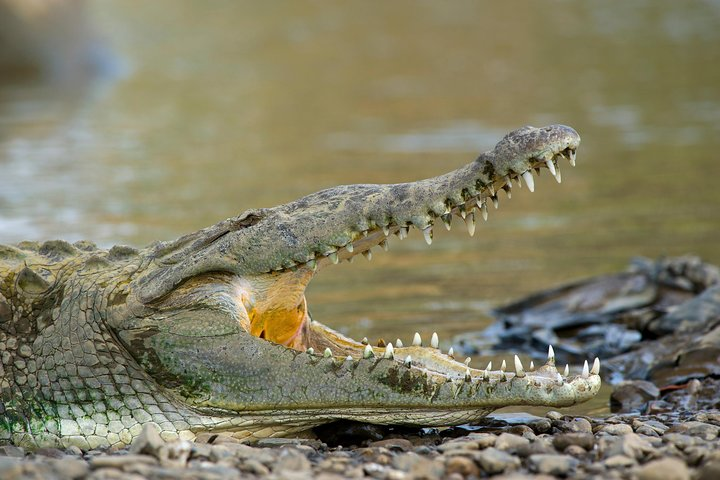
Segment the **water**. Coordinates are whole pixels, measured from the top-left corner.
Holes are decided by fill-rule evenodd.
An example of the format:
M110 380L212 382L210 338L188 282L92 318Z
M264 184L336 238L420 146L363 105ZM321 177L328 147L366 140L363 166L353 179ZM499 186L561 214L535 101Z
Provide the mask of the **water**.
M564 168L562 186L547 175L536 182L536 192L516 191L470 239L458 221L451 233L439 229L431 248L414 232L406 241L391 240L389 254L378 250L371 263L362 259L321 272L307 293L313 317L358 338L410 341L413 332L439 332L444 349L454 334L485 327L488 307L568 280L623 269L632 255L654 256L693 253L720 264L720 201L718 151L720 139L720 2L629 1L423 2L411 1L342 3L314 2L199 2L171 0L137 3L108 0L91 3L90 20L115 52L113 73L100 81L31 82L6 77L0 86L0 243L53 238L93 240L104 246L121 243L141 246L157 239L170 239L255 207L272 206L335 184L407 181L437 175L470 161L510 130L526 124L566 123L576 128L583 137L576 169Z

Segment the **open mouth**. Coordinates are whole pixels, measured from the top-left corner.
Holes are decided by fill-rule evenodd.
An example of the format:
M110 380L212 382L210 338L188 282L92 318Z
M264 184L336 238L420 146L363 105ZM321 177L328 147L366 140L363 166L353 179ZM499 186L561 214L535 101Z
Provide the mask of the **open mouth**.
M533 172L539 175L542 170L548 170L557 182L561 183L560 162L566 161L575 166L576 145L556 151L526 160L527 169L520 172L510 172L502 176L491 176L488 182L479 181L461 191L459 197L443 199L441 208L429 208L426 214L413 217L410 221L396 222L389 218L387 222L368 221L364 228L351 232L343 245L312 252L304 262L287 261L265 274L262 287L268 293L263 295L243 293L249 321L246 329L255 336L319 358L331 358L339 362L382 358L396 361L409 368L419 368L431 375L463 379L469 382L475 380L489 380L492 375L505 380L508 375L522 377L527 372L518 356L514 357L514 373L507 373L505 360L495 372L491 362L483 369L470 368L470 360L458 361L452 348L443 353L439 348L439 339L436 332L425 342L417 332L408 346L398 339L394 342L379 341L377 345L370 345L367 340L355 341L311 319L308 313L304 291L316 272L330 265L352 260L359 254L371 260L375 246L386 249L391 238L405 239L412 228L418 229L429 246L433 240L433 229L441 225L450 231L454 216L460 219L471 236L475 234L476 222L481 218L487 221L489 207L498 208L501 190L510 199L514 188L522 188L523 184L532 192L534 188ZM554 368L554 353L550 346L544 374L552 381L562 385L563 375ZM599 362L596 358L590 369L586 360L581 375L586 378L599 372ZM527 371L536 371L532 361ZM569 369L566 365L564 376L569 376Z

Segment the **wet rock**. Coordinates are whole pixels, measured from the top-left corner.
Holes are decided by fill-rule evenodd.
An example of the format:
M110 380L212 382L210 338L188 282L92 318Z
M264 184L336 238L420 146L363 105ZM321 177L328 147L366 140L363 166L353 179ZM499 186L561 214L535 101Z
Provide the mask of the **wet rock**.
M140 464L153 465L159 464L159 461L153 456L142 454L129 454L125 455L107 455L97 456L90 459L89 464L92 469L112 468L117 469L123 469L129 466Z
M636 419L634 419L632 423L633 428L637 429L645 427L645 428L650 429L661 435L665 433L670 427L661 422L652 419L643 421Z
M638 480L690 480L690 471L682 460L675 458L664 458L651 461L637 469L636 473Z
M273 469L274 471L282 473L285 472L309 472L311 468L311 465L308 459L303 454L292 448L282 448L279 453L278 458Z
M604 460L603 464L608 468L612 469L615 468L620 468L622 469L631 467L637 464L636 460L625 455L620 454L618 455L614 455Z
M660 391L654 383L644 380L630 380L622 382L615 387L610 398L612 412L625 412L640 411L644 409L649 401L655 400L660 397Z
M508 453L493 447L490 447L476 454L474 458L484 472L491 474L496 474L511 470L517 469L520 465L520 459Z
M494 446L497 439L496 435L488 433L471 433L468 438L476 443L479 449L484 449L488 447Z
M566 476L572 472L578 466L579 462L577 459L568 455L550 454L536 454L529 457L528 461L531 470L538 473L560 476Z
M34 451L34 455L40 456L58 459L65 457L65 453L61 450L56 448L41 448Z
M15 457L0 457L0 478L11 480L13 479L20 478L23 473L23 466L27 464L22 462L19 458Z
M553 422L553 426L557 427L561 432L580 433L593 433L591 424L588 420L584 418L578 417L579 418L574 418L568 421L557 421Z
M530 442L529 440L521 436L516 435L508 433L501 433L496 439L495 444L495 448L500 450L507 451L515 451L519 448L527 446Z
M578 445L569 445L561 452L565 454L573 456L574 457L581 457L587 454L587 450L582 447Z
M536 420L529 423L528 426L537 434L549 433L552 429L552 421L548 418L541 418Z
M576 445L582 447L585 451L589 451L593 449L595 444L595 437L590 433L562 433L564 434L559 434L554 437L552 443L555 448L560 451L565 451L569 446Z
M459 450L479 450L478 442L469 441L462 439L458 440L453 440L442 444L437 447L440 452L447 453Z
M623 455L638 460L653 450L652 445L642 437L634 433L630 433L622 436L611 436L601 437L598 442L599 447L602 457L606 459L614 455Z
M710 461L704 465L698 470L695 480L716 480L720 478L720 459Z

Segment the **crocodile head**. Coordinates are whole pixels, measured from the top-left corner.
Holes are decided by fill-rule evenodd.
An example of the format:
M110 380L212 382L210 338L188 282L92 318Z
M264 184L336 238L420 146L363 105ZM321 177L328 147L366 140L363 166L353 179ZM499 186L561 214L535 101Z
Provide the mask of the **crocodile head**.
M552 354L544 367L525 369L515 356L515 371L470 368L439 349L436 335L425 346L417 334L412 344L390 343L373 346L346 337L310 318L304 292L310 280L322 269L360 254L370 256L372 247L385 246L391 236L406 237L410 229L417 228L429 245L438 224L449 228L453 215L462 218L472 236L478 215L486 218L488 202L497 204L499 191L511 192L513 181L534 191L533 172L548 169L560 183L559 160L574 162L580 136L570 127L556 125L542 128L525 127L507 134L494 148L456 171L417 182L386 185L349 185L327 189L278 207L253 210L177 240L150 246L138 271L126 287L122 304L109 313L109 324L126 349L160 387L199 416L200 429L223 431L242 438L280 435L335 419L351 419L377 423L415 425L451 425L476 420L494 409L510 405L567 406L590 399L600 388L599 363L575 376L562 375L555 369Z

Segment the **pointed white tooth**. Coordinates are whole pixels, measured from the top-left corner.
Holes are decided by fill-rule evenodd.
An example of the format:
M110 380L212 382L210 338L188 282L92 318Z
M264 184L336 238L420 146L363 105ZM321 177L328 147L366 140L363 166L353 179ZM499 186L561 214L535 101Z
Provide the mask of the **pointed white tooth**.
M515 177L514 178L513 180L517 183L516 184L521 190L522 186L522 183L521 178L519 175Z
M474 211L467 216L466 221L465 219L468 232L470 236L474 236L476 224L475 221L475 216Z
M346 246L347 251L350 253L352 253L354 249L353 245L352 243L348 243Z
M558 169L557 173L555 177L556 181L560 184L562 181L561 171Z
M311 347L310 347L306 349L306 353L310 354L308 355L313 355L314 353L314 349Z
M382 226L382 229L385 236L388 236L390 232L390 228L389 225L384 225L386 226Z
M408 234L408 227L404 226L406 227L400 227L397 233L398 238L402 240L402 239L407 238Z
M387 252L389 250L388 241L385 239L378 244L383 248L383 250Z
M471 357L467 357L464 361L464 363L466 366L470 366L469 365L471 361Z
M412 360L410 355L409 355L405 358L404 363L404 364L406 367L410 367L412 363Z
M534 363L531 359L529 366L529 370L532 371L535 369Z
M428 226L422 230L424 237L425 240L428 245L432 245L432 239L433 235L432 226Z
M472 378L471 375L469 368L465 370L466 371L464 379L466 382L470 382Z
M525 373L524 368L518 356L516 354L514 357L514 362L515 366L516 376L520 378L525 377Z
M364 350L363 353L363 358L367 359L375 356L372 348L370 345L366 345Z
M587 378L589 375L589 368L587 360L585 360L584 363L582 371L582 376L583 378Z
M332 357L332 352L329 347L325 349L323 355L325 358L329 358Z
M506 361L504 359L501 364L500 370L501 372L505 372L507 367L506 365Z
M489 374L487 369L486 368L483 372L483 380L488 381L489 379Z
M442 215L441 218L447 230L450 231L451 229L451 225L452 215L450 214L444 214L446 215Z
M353 357L349 355L348 355L345 360L351 362L353 361Z
M492 202L495 209L498 209L499 205L499 198L495 195L491 197Z
M481 213L484 221L487 221L488 219L488 211L486 202L483 202L481 208Z
M599 375L600 369L600 362L598 357L597 356L594 360L593 365L590 371L591 374L595 375Z
M369 262L372 258L372 251L369 249L362 252L362 254Z
M566 377L570 376L569 375L569 365L567 364L566 363L563 374Z
M417 331L414 335L412 343L413 346L422 346L422 340L420 335Z
M548 357L547 364L553 366L555 365L555 354L552 345L549 345L548 352Z
M556 171L555 166L552 160L553 159L547 159L545 162L550 173L554 176L556 175Z
M430 346L433 348L437 349L439 346L439 338L436 332L433 332L432 336L431 337Z
M367 337L363 337L363 340L362 338L361 342L363 345L368 345L369 343L369 341Z
M312 259L307 262L308 267L309 267L313 270L311 271L316 271L317 267L317 263L315 259Z
M329 253L327 256L333 264L338 264L339 260L337 253L338 252L331 252L333 253Z
M574 167L576 163L576 151L571 149L570 151L569 149L569 155L568 155L571 166L573 166Z
M556 374L556 382L558 386L562 386L563 384L563 379L560 373L558 371Z
M400 338L396 339L396 343L395 344L397 348L403 348L403 343Z
M494 196L496 192L495 190L494 183L491 182L487 187L489 192L491 196Z
M392 359L394 358L394 351L393 344L389 343L386 347L385 351L383 355L383 358Z
M449 349L447 354L449 357L454 358L454 351L453 347L449 347L451 348Z
M534 180L531 172L529 170L525 172L522 175L523 181L524 179L526 183L530 192L534 192Z
M492 361L491 361L487 364L486 369L488 371L492 371Z

